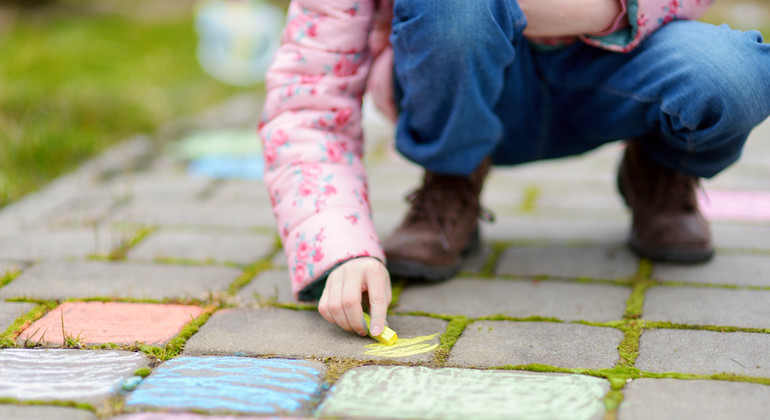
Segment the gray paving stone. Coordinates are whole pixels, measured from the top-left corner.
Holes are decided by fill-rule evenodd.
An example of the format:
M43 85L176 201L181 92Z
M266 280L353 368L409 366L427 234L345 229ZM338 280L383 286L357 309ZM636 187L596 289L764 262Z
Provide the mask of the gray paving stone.
M557 374L444 368L370 366L347 371L332 388L315 415L323 417L424 419L575 419L602 419L605 413L603 398L609 388L609 383L602 379L587 376Z
M654 287L648 291L645 300L642 315L646 320L665 321L694 325L708 325L731 326L753 328L770 328L770 291L750 290L738 290L711 288L666 287Z
M770 224L735 224L713 223L712 227L714 243L717 248L770 250Z
M0 405L0 418L7 420L49 419L66 420L96 420L97 416L90 411L65 407L52 406L12 405Z
M138 259L151 260L160 258L181 259L208 262L231 262L241 264L247 264L255 262L269 255L273 249L273 238L267 235L245 234L218 232L185 232L161 231L151 235L126 254L129 259Z
M70 401L85 402L97 405L102 403L112 396L117 395L118 389L122 382L133 375L136 370L149 364L149 359L139 353L116 351L65 350L4 349L0 351L0 397L8 397L20 400L55 401Z
M625 249L607 249L538 247L534 248L514 247L506 250L501 256L496 270L497 274L512 275L528 277L535 276L544 276L562 278L577 278L584 277L598 279L628 279L637 272L638 264L638 258Z
M629 226L626 216L620 217L616 220L608 217L601 221L576 219L568 220L563 218L517 217L498 217L494 224L481 224L482 230L482 237L486 240L523 240L553 244L595 244L610 248L620 248L625 242Z
M262 272L246 286L240 290L237 296L241 302L248 304L257 304L269 302L286 303L295 303L292 292L290 278L287 269L279 269Z
M461 271L468 273L480 273L484 270L487 260L493 255L493 248L488 244L482 242L481 248L475 253L466 257L462 264Z
M124 222L149 225L172 226L198 226L207 227L212 226L223 227L248 228L260 226L265 227L274 227L274 217L269 206L245 205L231 205L208 202L172 202L134 202L115 212L107 219L113 222Z
M480 367L493 367L509 365L543 364L566 368L583 368L592 369L613 368L619 357L617 348L624 336L620 330L582 325L540 322L480 321L471 324L467 327L451 351L448 363L452 365Z
M151 373L127 399L126 405L129 409L138 408L214 412L228 412L270 414L306 414L312 403L319 397L326 367L323 363L300 360L272 359L258 359L243 357L196 357L182 356L163 363Z
M472 317L503 315L520 318L533 316L550 317L566 320L582 320L600 322L621 319L625 309L625 302L630 294L630 288L608 285L576 283L561 281L543 281L537 282L527 281L456 278L441 284L416 284L408 286L401 294L397 311L402 312L420 311L441 314L460 314Z
M22 268L22 264L16 262L8 261L0 261L0 279L7 275L11 273L20 271Z
M182 170L153 171L122 174L104 185L108 190L121 197L131 197L134 201L143 203L156 202L182 201L188 203L195 201L212 183L210 179L188 177Z
M186 343L184 355L207 355L211 354L228 355L276 355L282 357L339 357L363 360L377 360L394 359L401 362L429 362L438 343L438 335L444 332L447 325L445 321L431 318L408 316L388 316L388 324L399 334L399 342L393 346L385 346L369 338L346 332L337 326L327 322L315 311L301 311L267 308L239 308L219 311Z
M0 332L5 331L14 321L30 311L36 306L30 303L10 302L0 302Z
M766 419L770 410L770 386L748 383L709 381L689 381L673 379L639 379L628 384L624 390L624 399L619 408L619 420L644 420L648 419L665 420L692 419L710 420L727 419Z
M121 229L91 228L80 228L82 229L21 231L6 237L0 240L0 258L32 261L41 260L76 258L83 258L93 255L107 255L114 249L124 243L132 234Z
M264 183L256 181L228 180L219 184L206 200L217 203L244 204L255 206L270 206L268 190Z
M757 377L770 377L770 334L748 333L739 332L729 333L695 330L661 329L644 331L641 337L639 355L635 366L643 371L658 372L676 372L702 374L711 374L724 372Z
M728 285L751 286L770 287L770 256L756 255L718 255L707 263L699 265L680 265L656 263L653 268L652 277L659 280L692 283L724 284Z
M73 298L106 297L145 299L181 299L190 298L205 299L212 293L225 290L230 283L240 275L240 270L220 267L205 267L115 262L44 262L24 271L18 278L0 290L0 298L24 297L45 300L60 300Z
M120 198L104 191L93 191L95 192L83 193L71 198L70 200L46 214L42 215L38 223L57 228L70 228L88 226L96 226L102 221L113 207L116 206Z
M280 249L274 256L271 261L271 264L276 267L286 267L287 265L286 256L283 250L284 249Z

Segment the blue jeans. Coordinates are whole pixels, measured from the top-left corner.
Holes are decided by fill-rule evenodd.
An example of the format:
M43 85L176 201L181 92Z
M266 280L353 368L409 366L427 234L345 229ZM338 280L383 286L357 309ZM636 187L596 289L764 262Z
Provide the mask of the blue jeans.
M659 29L631 53L614 53L580 43L552 52L537 52L522 34L527 21L515 0L395 0L391 42L394 48L396 97L400 111L396 134L396 147L406 157L432 171L445 174L470 174L486 156L491 156L495 164L508 165L579 154L618 139L642 138L644 151L664 166L698 177L712 177L738 159L749 132L770 114L770 44L763 44L760 32L742 32L693 21L675 21Z

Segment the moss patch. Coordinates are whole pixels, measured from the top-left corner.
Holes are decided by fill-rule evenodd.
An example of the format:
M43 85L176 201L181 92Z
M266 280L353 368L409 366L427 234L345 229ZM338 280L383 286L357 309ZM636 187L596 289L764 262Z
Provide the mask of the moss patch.
M91 404L85 403L81 403L70 401L51 401L29 400L20 400L8 397L0 397L0 404L24 405L29 406L53 406L69 408L74 408L83 410L87 410L92 412L96 412L95 408Z
M149 356L163 361L168 360L179 355L183 349L186 342L192 335L196 333L199 329L219 307L212 305L208 305L204 310L202 314L183 327L180 333L168 342L165 347L153 346L142 344L138 345L138 350Z
M435 367L442 367L445 365L452 347L453 347L465 329L472 321L464 316L461 316L450 319L446 330L439 338L440 344L435 353L432 365Z
M143 378L145 378L151 374L152 370L151 368L147 367L144 367L137 369L134 373L135 376L139 376Z
M26 314L13 322L0 336L0 348L15 347L16 345L15 339L20 335L22 331L35 321L45 315L49 311L56 307L58 303L54 301L39 303L38 305Z
M11 271L6 272L2 275L0 275L0 288L8 284L16 278L21 274L21 270L13 270Z
M540 190L536 185L531 185L526 187L523 193L522 201L519 207L519 210L525 213L531 213L535 211L537 207L537 202L541 194Z

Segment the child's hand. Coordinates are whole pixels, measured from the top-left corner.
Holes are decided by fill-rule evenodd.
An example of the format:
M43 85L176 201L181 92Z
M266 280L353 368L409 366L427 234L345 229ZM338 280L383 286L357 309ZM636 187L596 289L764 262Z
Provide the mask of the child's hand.
M371 320L371 335L379 335L384 330L387 310L392 298L389 275L385 266L377 259L367 257L353 259L344 263L332 271L329 275L318 306L319 313L329 322L337 324L346 331L354 331L364 337L368 332L363 315L362 302L362 293L368 292Z

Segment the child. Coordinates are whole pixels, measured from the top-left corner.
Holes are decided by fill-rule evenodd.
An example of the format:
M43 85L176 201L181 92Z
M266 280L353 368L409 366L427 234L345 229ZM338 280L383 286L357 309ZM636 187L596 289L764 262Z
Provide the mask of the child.
M763 44L759 32L741 32L693 21L706 9L710 0L292 0L282 44L267 77L267 101L260 132L265 146L266 180L288 260L295 296L302 300L319 300L319 311L326 320L363 336L367 333L361 305L363 292L368 292L374 336L381 333L391 295L389 273L441 281L457 272L463 255L478 245L479 193L490 164L508 165L578 154L617 139L630 139L618 176L619 188L634 215L629 244L640 255L659 260L700 263L713 255L709 226L698 209L694 193L699 177L712 177L736 160L750 131L770 114L770 45ZM424 184L413 197L410 213L393 235L380 244L371 219L364 168L362 164L361 98L368 84L379 107L396 121L396 146L402 154L426 168Z

